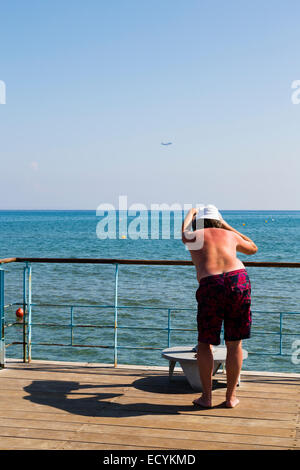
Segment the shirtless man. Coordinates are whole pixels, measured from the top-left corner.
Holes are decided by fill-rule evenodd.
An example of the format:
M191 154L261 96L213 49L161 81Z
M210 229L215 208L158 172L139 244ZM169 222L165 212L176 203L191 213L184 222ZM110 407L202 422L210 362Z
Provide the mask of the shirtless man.
M226 367L227 379L226 406L233 409L239 402L236 396L236 389L242 365L242 339L250 338L251 320L251 287L250 280L243 264L236 256L236 251L250 255L256 253L258 248L252 240L234 229L225 222L215 206L209 205L201 209L190 209L182 225L182 240L186 245L190 252L192 260L196 268L199 285L196 295L198 306L197 322L198 330L198 343L197 358L200 376L203 388L203 392L201 397L193 401L194 405L208 408L212 407L212 385L213 357L211 345L219 345L222 321L224 321L225 342L227 347Z

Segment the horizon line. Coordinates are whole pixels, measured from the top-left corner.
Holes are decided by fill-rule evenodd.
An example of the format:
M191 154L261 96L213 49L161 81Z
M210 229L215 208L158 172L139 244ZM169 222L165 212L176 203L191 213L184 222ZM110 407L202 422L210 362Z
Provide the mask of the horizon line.
M71 211L82 212L97 212L97 209L54 209L56 208L50 209L12 209L4 209L0 208L0 212L16 212L20 211L24 212L28 211L33 212L33 211L56 212L60 211L63 212ZM283 212L281 211L292 212L300 212L300 209L219 209L219 211L224 212L228 211L232 212L243 211L255 212L262 211ZM157 210L146 209L144 210L137 210L134 212L142 212L146 211L147 212L152 211L156 212ZM171 212L179 212L185 210L176 209L175 211L171 210ZM160 209L159 212L163 212L168 211L167 209ZM117 212L124 211L123 209L119 210L117 207L115 210ZM127 212L131 210L133 209L127 209ZM110 212L114 210L109 211L103 211L106 212Z

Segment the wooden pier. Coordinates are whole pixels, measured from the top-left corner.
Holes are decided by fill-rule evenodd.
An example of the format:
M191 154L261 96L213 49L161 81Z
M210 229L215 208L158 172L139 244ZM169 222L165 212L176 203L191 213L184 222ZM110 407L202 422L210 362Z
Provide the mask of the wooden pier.
M225 409L226 376L221 373L214 379L213 408L209 410L194 409L192 401L197 395L190 387L182 373L175 370L173 382L169 383L167 368L157 368L130 366L119 366L115 368L111 365L39 361L35 360L28 364L10 358L5 369L0 370L0 450L20 449L49 450L136 450L140 449L149 450L201 450L296 449L300 450L300 375L251 372L242 373L238 395L241 404L234 409Z

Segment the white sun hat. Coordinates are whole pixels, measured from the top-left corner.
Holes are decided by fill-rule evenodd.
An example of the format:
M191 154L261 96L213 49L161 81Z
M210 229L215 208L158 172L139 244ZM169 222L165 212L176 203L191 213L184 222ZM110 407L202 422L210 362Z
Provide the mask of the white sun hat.
M201 219L209 219L222 220L222 218L221 214L218 210L216 206L210 204L200 207L198 212L196 215L196 220Z

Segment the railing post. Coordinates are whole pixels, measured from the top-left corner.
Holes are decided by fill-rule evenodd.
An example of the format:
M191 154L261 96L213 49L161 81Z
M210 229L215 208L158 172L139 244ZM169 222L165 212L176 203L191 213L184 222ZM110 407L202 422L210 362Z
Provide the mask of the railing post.
M23 321L23 362L31 362L31 325L32 321L31 316L31 265L30 267L27 262L23 272L23 308L24 312Z
M26 282L27 267L26 265L23 269L23 313L24 311L23 320L23 363L27 362L27 358L26 341L27 332L26 323L27 302Z
M168 309L168 349L170 346L170 334L171 330L170 332L171 328L171 309Z
M117 263L116 265L115 272L115 290L114 309L114 367L117 367L117 340L118 310L118 272L119 268Z
M282 313L280 313L280 355L282 355Z
M5 343L4 322L5 318L4 313L4 269L0 267L0 336L1 334L0 341L0 368L4 368L5 366Z
M71 346L73 346L73 306L71 306L71 310L70 314L71 312L70 323L71 321L70 325L71 329L70 336Z
M31 328L32 320L32 314L31 316L32 311L31 302L32 304L32 299L31 292L32 294L31 285L31 274L32 270L30 264L27 269L28 269L28 280L27 284L28 294L27 296L28 300L28 323L27 344L27 352L28 362L32 361L31 360L31 334L32 326Z

